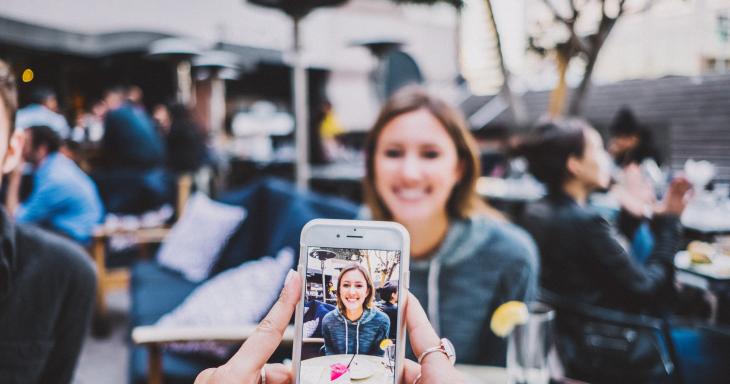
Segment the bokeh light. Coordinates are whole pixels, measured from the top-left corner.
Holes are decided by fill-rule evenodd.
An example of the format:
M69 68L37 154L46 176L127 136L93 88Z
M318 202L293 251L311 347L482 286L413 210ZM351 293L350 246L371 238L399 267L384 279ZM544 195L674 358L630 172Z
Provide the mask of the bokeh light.
M22 73L21 78L22 82L27 83L31 82L34 78L34 73L32 69L28 68L26 68Z

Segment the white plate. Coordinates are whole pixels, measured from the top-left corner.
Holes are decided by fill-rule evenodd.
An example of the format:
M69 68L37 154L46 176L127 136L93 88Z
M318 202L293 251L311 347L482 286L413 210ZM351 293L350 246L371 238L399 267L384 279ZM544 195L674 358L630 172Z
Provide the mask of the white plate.
M350 378L356 380L360 380L368 378L374 375L376 372L377 367L373 364L366 360L359 360L356 356L355 359L350 366Z
M730 257L722 254L717 254L712 257L712 263L708 264L692 264L689 253L686 251L681 251L676 254L674 262L676 267L685 270L689 270L708 277L720 280L725 280L730 279Z

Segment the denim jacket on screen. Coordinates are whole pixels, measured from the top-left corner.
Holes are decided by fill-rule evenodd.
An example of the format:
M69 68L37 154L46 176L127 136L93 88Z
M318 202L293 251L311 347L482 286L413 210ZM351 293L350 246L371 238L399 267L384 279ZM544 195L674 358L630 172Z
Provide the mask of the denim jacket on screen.
M338 308L326 314L322 322L322 331L325 342L325 351L326 355L339 354L363 354L377 356L382 356L383 352L380 348L380 342L388 337L390 325L390 321L387 315L376 309L366 309L358 321L351 321L341 314Z

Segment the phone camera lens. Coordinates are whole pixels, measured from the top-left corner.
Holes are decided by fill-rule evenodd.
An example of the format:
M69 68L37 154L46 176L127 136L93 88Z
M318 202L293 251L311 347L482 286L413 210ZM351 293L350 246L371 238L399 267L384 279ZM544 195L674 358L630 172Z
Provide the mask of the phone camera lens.
M355 228L352 230L357 231L357 229Z
M341 236L338 234L335 236L338 238Z

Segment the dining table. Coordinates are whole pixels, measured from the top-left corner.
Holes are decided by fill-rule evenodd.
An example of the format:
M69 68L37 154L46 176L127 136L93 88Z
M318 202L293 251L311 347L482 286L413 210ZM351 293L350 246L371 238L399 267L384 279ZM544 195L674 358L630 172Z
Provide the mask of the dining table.
M359 384L393 384L393 374L387 365L383 357L364 355L357 355L354 360L352 355L339 354L317 357L301 361L301 384L331 384L330 367L338 363L346 365L350 364L351 377L349 382ZM489 383L500 384L509 382L506 369L502 367L467 365L457 364L456 369L463 374L466 384L476 384Z

